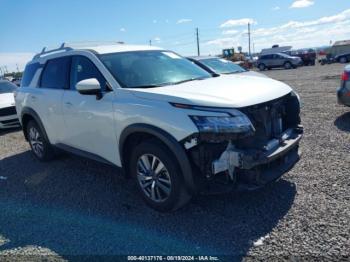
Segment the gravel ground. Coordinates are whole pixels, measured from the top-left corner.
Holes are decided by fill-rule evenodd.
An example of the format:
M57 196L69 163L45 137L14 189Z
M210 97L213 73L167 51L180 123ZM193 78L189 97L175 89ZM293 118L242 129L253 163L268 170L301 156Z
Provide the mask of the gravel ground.
M260 191L252 193L235 193L217 196L198 196L185 208L175 213L161 214L148 209L136 194L131 182L118 177L115 168L73 156L65 156L48 164L40 163L33 158L21 132L17 130L0 133L0 255L16 254L18 260L23 260L22 255L41 255L52 261L72 258L71 255L97 255L136 254L140 255L169 254L185 255L190 254L230 255L234 258L258 259L268 258L285 259L291 256L304 259L338 259L342 257L350 259L350 153L350 109L337 105L335 93L343 66L339 65L308 67L293 70L276 70L265 72L271 77L288 83L298 91L303 101L302 115L305 133L301 148L303 155L296 167L276 183Z

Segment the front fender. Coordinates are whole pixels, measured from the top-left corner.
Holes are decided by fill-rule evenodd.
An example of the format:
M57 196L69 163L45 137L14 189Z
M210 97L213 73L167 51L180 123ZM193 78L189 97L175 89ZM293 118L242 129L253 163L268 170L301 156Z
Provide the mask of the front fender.
M145 133L153 136L157 138L161 141L171 150L179 164L187 187L190 192L195 192L196 188L193 177L193 173L191 165L188 157L185 150L175 138L171 135L165 131L157 127L147 124L132 124L123 130L120 137L119 142L119 146L120 158L123 166L125 167L124 162L126 161L123 157L122 152L124 152L124 147L128 137L133 134L138 133Z

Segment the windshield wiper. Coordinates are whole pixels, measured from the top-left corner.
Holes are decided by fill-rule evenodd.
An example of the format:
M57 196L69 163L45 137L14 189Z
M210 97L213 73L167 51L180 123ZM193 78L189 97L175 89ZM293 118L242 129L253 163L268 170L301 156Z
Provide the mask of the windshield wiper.
M129 88L154 88L167 86L172 85L176 85L181 84L187 82L199 80L203 80L208 78L210 77L201 77L197 78L193 78L180 81L176 82L170 82L158 84L154 84L144 85L128 87Z
M248 71L233 71L235 72L231 72L221 73L227 75L236 74L246 72Z
M208 78L210 77L200 77L196 78L192 78L185 80L180 81L172 83L172 85L176 85L188 82L195 81L203 80Z
M161 87L172 84L170 83L164 83L162 84L156 84L142 85L138 86L126 87L129 88L154 88Z

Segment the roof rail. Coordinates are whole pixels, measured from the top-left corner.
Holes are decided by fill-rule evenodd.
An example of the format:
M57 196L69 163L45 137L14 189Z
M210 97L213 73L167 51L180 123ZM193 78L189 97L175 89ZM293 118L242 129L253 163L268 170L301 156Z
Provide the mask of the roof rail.
M67 44L63 43L62 43L60 47L56 49L53 49L46 51L46 47L43 48L41 52L41 53L36 54L33 58L33 59L37 59L45 55L47 55L53 53L61 52L65 51L69 51L74 50L70 47L66 47L65 45Z
M125 43L123 42L110 41L100 42L93 41L91 42L82 42L62 43L59 48L49 50L45 50L48 48L44 47L40 53L36 54L33 58L33 60L37 59L41 57L52 53L56 53L65 51L70 51L74 49L77 49L87 47L105 45L121 45Z

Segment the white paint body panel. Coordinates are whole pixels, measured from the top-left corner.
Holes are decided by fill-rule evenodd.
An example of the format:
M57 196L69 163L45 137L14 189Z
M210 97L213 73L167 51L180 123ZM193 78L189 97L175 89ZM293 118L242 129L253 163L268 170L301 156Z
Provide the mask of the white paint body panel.
M0 109L3 108L10 107L15 105L14 94L12 93L3 93L5 94L0 94Z
M3 93L5 94L0 94L0 109L14 106L15 105L14 94L12 93ZM0 129L10 128L18 126L18 123L13 125L3 125L1 122L2 121L14 120L18 118L16 114L14 115L0 116L0 125Z
M236 74L232 75L225 75L218 77L204 80L189 82L178 85L161 87L150 89L135 89L134 91L136 96L148 99L156 99L179 103L212 107L232 107L237 108L249 106L273 100L283 96L291 92L292 90L289 86L281 82L268 78L242 74Z

